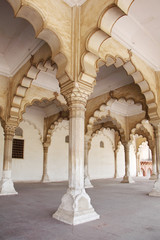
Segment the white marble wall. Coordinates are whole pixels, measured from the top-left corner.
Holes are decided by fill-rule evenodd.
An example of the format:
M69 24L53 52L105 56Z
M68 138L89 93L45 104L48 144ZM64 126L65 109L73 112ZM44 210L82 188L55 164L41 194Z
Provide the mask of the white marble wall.
M124 176L125 174L125 161L124 148L122 144L121 143L117 152L117 177L119 178Z
M68 125L68 121L65 121L65 120L57 126L57 128L53 133L51 140L51 145L49 146L48 153L48 171L49 177L51 181L59 181L68 180L68 152L69 144L65 142L65 138L68 134L69 135Z
M43 152L42 141L41 143L39 132L35 129L33 125L31 125L26 122L22 122L19 126L23 129L24 149L24 159L12 159L12 177L14 181L40 181L42 176L43 166Z
M134 177L135 175L136 177L136 157L133 145L131 145L130 148L130 156L129 154L130 158L130 175Z
M91 145L91 148L89 152L89 174L91 179L110 178L114 177L114 170L115 166L114 159L114 154L111 142L109 140L106 136L96 135L97 136L93 137ZM104 143L104 148L101 148L100 145L100 141L103 141Z
M2 176L3 161L3 157L4 145L4 137L3 133L4 134L2 126L1 128L1 123L0 126L0 180Z

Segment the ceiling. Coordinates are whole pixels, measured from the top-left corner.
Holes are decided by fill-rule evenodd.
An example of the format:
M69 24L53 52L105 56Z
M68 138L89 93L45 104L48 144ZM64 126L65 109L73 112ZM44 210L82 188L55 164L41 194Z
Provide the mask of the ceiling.
M160 0L134 0L130 8L127 16L122 17L117 21L113 27L112 32L112 36L120 42L146 62L153 68L158 71L160 68Z
M112 30L112 36L130 49L143 59L156 70L160 70L160 16L159 12L160 8L160 0L135 0L131 6L128 15L121 18L116 22ZM21 18L15 18L11 7L6 0L0 0L0 75L11 77L17 72L17 70L45 43L39 39L35 39L35 34L32 26L25 20ZM97 83L90 98L96 97L102 94L129 84L133 82L132 77L127 75L126 71L121 67L117 69L114 65L108 67L104 66L100 67L97 77ZM40 72L37 79L33 81L33 84L42 88L48 89L59 92L60 91L56 77L56 71L52 72ZM82 3L86 1L78 1L74 0L73 3ZM36 106L45 109L41 104ZM67 1L72 4L72 0ZM46 107L48 107L48 103L46 103Z
M20 67L24 65L31 56L32 55L45 43L39 39L35 39L35 33L30 23L29 23L25 20L21 18L15 18L14 15L13 11L11 7L7 2L6 0L0 0L0 75L3 75L8 77L12 77L17 71Z
M117 68L113 65L112 65L108 67L105 65L99 68L99 72L97 74L96 82L96 86L94 87L94 91L91 95L89 99L94 98L107 92L109 92L126 85L133 83L133 78L127 74L123 67Z

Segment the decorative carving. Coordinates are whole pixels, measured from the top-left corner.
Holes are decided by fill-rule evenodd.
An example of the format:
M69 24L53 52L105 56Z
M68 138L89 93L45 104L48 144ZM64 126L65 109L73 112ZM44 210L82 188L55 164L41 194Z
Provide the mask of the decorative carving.
M95 130L94 128L98 122L99 123L101 124L101 122L104 123L108 121L111 121L117 130L119 131L122 142L125 138L124 129L122 128L120 123L119 123L115 117L113 118L112 116L111 107L114 102L118 100L114 99L111 98L106 104L102 104L99 109L95 111L91 117L89 118L89 122L87 126L87 135L92 135L92 134Z
M16 128L16 126L10 125L5 125L4 130L4 131L5 140L12 140L14 136Z
M141 135L146 138L149 144L149 147L152 149L155 144L154 130L152 126L149 122L149 121L145 119L141 121L141 123L136 124L136 127L131 130L130 138L133 139L133 135L137 135L135 134Z
M82 57L82 64L84 73L89 75L94 78L95 78L99 69L99 62L102 61L108 66L113 64L117 67L123 66L127 73L133 77L135 83L138 84L141 89L141 92L144 94L148 108L148 112L150 119L154 120L159 118L158 117L156 100L154 94L151 89L150 84L144 77L143 75L137 68L132 60L133 58L131 50L125 47L118 43L111 37L112 28L117 20L128 12L129 6L126 0L126 7L123 0L118 6L112 6L105 11L99 20L99 30L95 29L95 31L91 34L89 36L86 43L86 53ZM125 13L121 11L122 6L125 7Z
M58 120L51 124L47 132L47 134L44 141L43 145L47 147L49 147L51 143L51 138L53 134L57 129L61 129L63 128L69 130L69 122L67 118L59 118Z

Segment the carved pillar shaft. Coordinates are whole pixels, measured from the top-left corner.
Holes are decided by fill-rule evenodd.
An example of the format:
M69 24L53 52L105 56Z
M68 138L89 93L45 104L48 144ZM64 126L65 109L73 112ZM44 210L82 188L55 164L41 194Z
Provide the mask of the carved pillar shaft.
M53 217L59 220L69 224L75 225L97 219L100 217L94 210L90 202L90 198L85 191L84 186L84 130L85 110L85 106L87 101L88 95L78 87L75 87L69 95L67 99L69 106L70 117L69 122L69 182L69 187L66 194L62 197L62 201L57 211L53 215Z
M44 143L43 150L43 171L42 182L49 182L50 180L49 181L48 170L48 146L44 146L46 145Z
M155 130L156 146L156 152L157 168L157 179L154 184L154 186L152 190L149 194L151 196L153 196L160 197L160 123L159 123L155 125Z
M136 153L136 176L140 175L139 174L139 155L140 154Z
M88 158L89 150L88 141L89 140L85 139L84 144L84 176L86 177L88 174Z
M134 183L134 182L131 176L130 175L130 157L129 155L130 145L128 142L123 144L124 146L125 160L125 175L122 181L122 183Z
M83 189L84 185L84 119L85 109L84 105L80 104L72 104L69 109L70 113L69 128L69 139L70 137L69 146L69 188L79 190L79 189Z
M159 179L160 177L160 123L159 123L155 130L156 144L156 155L157 169L157 174Z
M13 139L15 131L15 129L11 128L10 129L7 125L5 128L4 139L4 151L3 166L3 171L10 171L12 166L12 149Z
M17 194L17 193L14 188L13 182L11 178L12 162L12 149L13 139L15 132L16 127L11 125L5 125L4 130L4 150L3 167L3 172L2 179L0 185L0 195L6 195Z
M126 176L130 176L130 166L129 151L129 144L127 143L128 144L124 144L125 159L125 174Z
M151 152L152 154L152 176L153 174L156 175L157 174L156 165L156 148L154 147Z
M114 154L115 166L115 173L114 177L117 178L117 149L114 150Z
M88 168L88 158L90 146L89 139L86 135L85 137L84 146L84 180L85 188L92 188L93 186L90 181L90 178Z

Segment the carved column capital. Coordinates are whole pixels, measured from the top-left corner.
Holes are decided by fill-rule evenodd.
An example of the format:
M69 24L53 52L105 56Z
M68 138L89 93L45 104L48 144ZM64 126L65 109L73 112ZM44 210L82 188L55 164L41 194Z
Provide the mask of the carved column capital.
M129 148L131 144L131 143L127 141L123 141L125 142L122 142L123 145L126 151L127 149L129 152Z
M70 80L68 76L63 76L63 77L59 79L61 91L62 94L65 98L69 106L76 105L80 105L84 107L85 108L88 98L93 91L93 90L95 83L95 79L83 73L79 76L79 77L78 81L74 81Z
M160 123L157 125L156 125L154 129L155 129L155 138L160 138Z
M158 120L150 122L152 123L154 129L155 137L156 138L160 137L160 120Z
M85 108L89 94L87 92L83 92L83 90L79 87L74 87L71 92L66 95L66 99L68 103L69 107L69 113L70 111L69 117L71 118L76 117L80 118L84 118L86 108L85 110Z
M4 128L4 133L5 139L12 140L14 136L16 128L16 126L10 125L5 125Z
M47 146L43 146L44 153L48 153L48 147Z
M43 147L44 151L48 151L48 146L49 148L50 144L49 142L45 142L44 144L43 142Z

